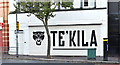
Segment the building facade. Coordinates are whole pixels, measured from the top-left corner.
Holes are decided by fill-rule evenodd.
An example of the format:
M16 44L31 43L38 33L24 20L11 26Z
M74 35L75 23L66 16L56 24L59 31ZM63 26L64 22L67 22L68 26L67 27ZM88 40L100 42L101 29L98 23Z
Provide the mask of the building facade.
M103 56L103 40L104 38L108 38L108 29L107 10L107 0L98 0L88 0L87 2L84 0L74 0L73 4L74 8L74 10L69 9L65 10L64 8L60 7L61 8L53 13L57 15L55 17L50 19L48 24L49 24L50 33L51 37L51 55L56 56L85 56L87 55L87 51L86 49L92 48L96 48L96 55L99 56ZM47 36L45 32L46 32L43 25L41 21L32 14L30 15L32 16L27 16L30 14L28 13L19 13L21 14L18 14L19 27L20 25L18 37L19 51L18 51L20 55L37 55L46 56L47 52ZM9 48L10 46L9 54L16 54L16 36L15 32L16 28L16 15L14 14L10 14L8 20L10 25L9 30L9 37L10 43ZM10 7L11 7L10 9L14 10L12 3L14 3L14 1L11 1Z
M3 44L2 35L2 28L3 22L3 18L1 16L0 21L0 48L2 48L2 42Z
M2 31L2 35L1 33L0 36L3 36L1 37L0 38L1 38L1 42L0 45L2 45L4 53L7 53L9 46L9 26L8 21L9 7L9 0L0 0L0 13L1 11L0 16L1 20L4 20L2 21L0 21L1 22L3 23L3 26L1 32L0 30L0 34Z
M109 51L110 49L109 54L111 56L119 56L120 58L120 39L119 41L120 37L120 34L119 36L120 30L120 18L119 20L120 16L119 17L120 13L119 10L120 12L119 5L120 7L120 2L118 1L114 1L116 2L110 2L108 3L109 7L107 8L109 8L108 12L108 16L109 24L108 22L109 29L108 27L109 33Z

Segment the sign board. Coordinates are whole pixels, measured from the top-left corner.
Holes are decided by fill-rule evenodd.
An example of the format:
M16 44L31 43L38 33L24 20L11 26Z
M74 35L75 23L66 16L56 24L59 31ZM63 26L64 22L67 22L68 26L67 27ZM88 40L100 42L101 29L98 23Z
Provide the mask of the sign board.
M87 50L84 50L90 48L94 48L98 49L96 51L96 55L99 56L103 56L103 39L101 35L101 25L90 25L86 26L57 26L49 27L50 31L51 39L51 55L55 55L76 56L87 56ZM30 55L46 55L47 51L47 45L48 45L47 41L47 37L46 32L44 28L45 27L30 27L30 38L29 36L30 40Z
M3 23L3 17L1 17L0 20L0 31L2 29Z
M19 30L19 22L17 22L16 25L16 29Z

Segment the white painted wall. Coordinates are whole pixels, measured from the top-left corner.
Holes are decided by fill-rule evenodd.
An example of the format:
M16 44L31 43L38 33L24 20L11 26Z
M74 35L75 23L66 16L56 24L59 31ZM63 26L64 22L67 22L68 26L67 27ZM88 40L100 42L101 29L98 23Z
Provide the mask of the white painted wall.
M28 26L29 19L28 18L26 15L26 14L22 15L18 15L18 19L20 27L20 28L18 29L23 30L23 35L24 33L23 38L23 42L24 46L23 47L25 51L24 52L25 55L27 55L29 51L28 52L29 48L29 45L28 47L29 41L29 33L28 35L29 31L29 30L27 26ZM16 15L14 14L10 14L9 17L8 21L9 23L9 35L10 45L8 46L12 47L16 47L16 36L15 32L16 28ZM16 50L16 48L10 48L10 50L11 54L15 54ZM24 43L25 42L27 43Z
M16 4L15 0L10 0L9 3L9 12L11 12L15 10L15 8L13 4Z
M97 48L98 49L97 52L97 56L103 56L103 43L102 39L109 37L107 36L108 31L106 30L108 30L107 25L108 24L107 19L107 9L103 9L101 10L84 10L80 11L82 10L74 11L69 11L55 12L56 16L55 17L50 19L49 21L49 25L58 25L75 24L87 24L98 23L102 23L102 25L94 26L85 26L71 27L67 26L69 27L50 27L51 30L71 30L69 29L70 27L72 31L74 29L78 29L79 28L80 30L85 29L87 31L91 30L92 29L98 30L97 31L97 33L99 45ZM18 14L18 20L20 23L20 30L23 30L23 39L24 37L23 41L24 47L23 45L24 51L24 55L46 55L46 51L41 51L36 49L41 49L41 48L45 50L46 48L47 43L45 42L47 41L44 41L46 44L42 45L45 46L44 49L41 45L41 47L39 47L33 44L35 43L31 40L31 38L32 34L31 36L33 30L44 30L44 28L43 27L39 27L38 29L38 27L34 28L30 27L30 28L27 26L43 25L41 21L34 16L33 14L29 17L26 16L29 14L25 13L27 14ZM16 28L16 15L14 14L10 14L9 17L8 21L9 23L9 33L10 47L16 47L16 37L14 32ZM68 55L72 52L75 52L71 55L77 55L81 54L82 56L85 55L87 51L84 51L85 54L82 54L83 52L76 53L78 52L76 51L71 51L68 53L65 52L67 51L54 51L50 50L52 51L52 55L64 55L63 53L65 53L65 55ZM97 2L97 7L107 7L107 2L101 3L103 0L96 0L100 2ZM15 48L10 48L9 53L11 54L15 54L16 50ZM10 7L10 12L13 11L14 11L14 9L11 3L13 2L11 0ZM73 5L77 7L79 6L75 5ZM73 3L77 3L79 2L75 2ZM88 33L87 33L88 35L90 34ZM78 0L74 0L76 1ZM89 40L88 38L87 40ZM27 43L24 43L25 42Z
M101 35L101 26L103 25L92 25L84 26L78 25L80 26L55 26L49 27L50 31L57 31L57 35L56 33L55 37L56 35L55 40L55 44L56 46L54 47L53 44L53 34L51 34L51 55L56 55L61 56L59 55L64 56L87 56L87 50L53 50L53 48L83 48L85 49L86 48L94 48L98 49L95 51L97 52L96 55L99 56L103 56L103 39ZM44 27L30 27L30 32L29 30L30 35L29 40L30 38L30 47L29 45L30 53L29 51L30 55L40 55L45 56L47 53L47 36L45 33L45 39L43 40L41 45L39 46L40 45L36 45L36 42L33 38L33 32L38 31L45 31ZM69 37L70 39L69 35L69 31L75 31L77 32L78 29L80 32L80 46L74 46L69 46ZM91 47L90 44L92 30L96 30L95 31L97 42L97 46L94 45L94 43ZM63 46L60 47L59 44L58 40L59 42L59 34L58 32L60 31L65 31L65 33L66 34L62 35L63 37L62 42L64 39L65 43L65 46L61 47ZM85 34L84 32L85 36L84 36L85 38L85 43L88 42L89 42L88 46L82 46L82 30L84 30ZM76 32L75 37L74 41L75 39L75 44L77 45L77 38L78 40L77 35L78 37L77 33ZM68 31L68 35L66 32L66 31ZM73 37L73 34L72 35Z

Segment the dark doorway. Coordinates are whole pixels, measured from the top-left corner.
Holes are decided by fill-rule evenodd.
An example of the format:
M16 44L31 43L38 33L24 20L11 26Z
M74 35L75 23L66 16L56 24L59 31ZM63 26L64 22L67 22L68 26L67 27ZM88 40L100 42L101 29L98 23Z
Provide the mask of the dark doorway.
M108 8L108 29L109 27L108 31L109 43L109 53L108 51L109 55L110 56L118 56L119 54L120 47L119 49L120 45L119 42L120 44L120 3L118 2L109 2L108 5L109 5Z

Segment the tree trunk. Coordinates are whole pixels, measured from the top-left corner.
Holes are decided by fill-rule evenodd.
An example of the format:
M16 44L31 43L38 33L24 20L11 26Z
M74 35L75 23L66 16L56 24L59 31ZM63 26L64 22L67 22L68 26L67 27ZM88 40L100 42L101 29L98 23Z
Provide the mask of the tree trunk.
M51 44L51 39L49 31L48 26L46 26L46 31L48 38L48 43L47 54L47 58L51 58L50 54Z
M43 22L45 27L46 33L48 38L48 42L47 53L47 58L51 58L50 52L51 46L51 39L48 26L49 25L45 24L45 22Z

